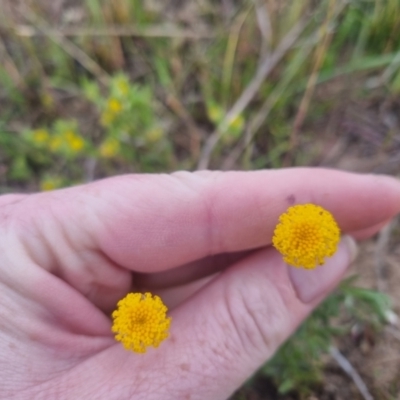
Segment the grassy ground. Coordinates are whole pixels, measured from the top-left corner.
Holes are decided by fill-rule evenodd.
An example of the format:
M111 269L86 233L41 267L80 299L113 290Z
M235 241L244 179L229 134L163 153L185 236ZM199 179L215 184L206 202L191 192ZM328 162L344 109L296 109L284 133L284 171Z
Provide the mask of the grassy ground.
M123 0L113 1L90 0L20 1L2 0L0 13L0 193L53 189L124 172L162 172L180 169L255 169L307 165L332 167L354 171L399 174L400 170L400 68L400 0L288 0L156 1ZM368 291L356 290L352 284L343 287L313 316L272 362L235 394L234 399L358 399L360 393L328 352L333 342L356 367L376 399L400 399L400 387L396 377L400 374L399 330L386 324L389 307L384 296ZM400 312L400 302L394 282L400 282L394 266L400 258L398 225L366 246L363 253L376 254L371 270L378 272L373 277L365 275L365 259L354 266L364 287L382 289L391 297L393 310ZM388 356L384 344L391 342L391 361L375 361Z

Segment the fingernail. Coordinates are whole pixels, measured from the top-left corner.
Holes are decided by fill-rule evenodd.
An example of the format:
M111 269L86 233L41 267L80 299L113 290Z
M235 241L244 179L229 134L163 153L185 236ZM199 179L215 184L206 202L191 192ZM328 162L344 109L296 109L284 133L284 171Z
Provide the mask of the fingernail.
M356 257L358 252L358 248L354 239L349 236L343 236L339 245L336 253L331 257L326 260L325 264L314 269L310 270L288 266L288 273L293 286L299 299L304 303L309 303L326 294L337 285L351 263Z
M356 258L358 254L358 246L356 242L353 237L346 235L345 234L342 238L342 242L345 242L348 251L350 263L352 263Z

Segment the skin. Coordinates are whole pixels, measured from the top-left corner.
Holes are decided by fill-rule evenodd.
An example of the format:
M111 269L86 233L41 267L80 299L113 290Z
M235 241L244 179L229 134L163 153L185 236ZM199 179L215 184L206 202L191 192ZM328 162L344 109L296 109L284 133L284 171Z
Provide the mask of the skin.
M290 205L311 202L328 209L335 217L343 232L359 239L369 237L400 211L400 183L393 178L354 174L322 169L288 169L256 172L180 172L170 175L133 175L116 177L77 187L52 192L29 195L3 195L0 201L0 398L9 399L186 399L225 399L267 360L313 309L338 283L345 273L354 255L351 239L343 239L336 254L324 266L310 272L285 266L281 257L271 246L272 233L279 217ZM170 337L156 349L150 348L146 354L127 353L112 337L110 314L118 300L131 290L150 290L161 295L169 307L172 320Z

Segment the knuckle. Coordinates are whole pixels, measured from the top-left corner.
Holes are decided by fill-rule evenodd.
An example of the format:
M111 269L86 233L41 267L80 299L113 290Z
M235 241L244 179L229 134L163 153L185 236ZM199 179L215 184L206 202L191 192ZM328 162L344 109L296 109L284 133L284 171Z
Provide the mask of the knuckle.
M240 287L234 286L228 287L225 297L226 305L232 325L236 335L238 343L249 356L261 355L262 360L273 354L278 347L282 342L288 317L287 307L279 289L269 282L262 282L265 284L260 284L260 277L254 277L255 282L245 282Z

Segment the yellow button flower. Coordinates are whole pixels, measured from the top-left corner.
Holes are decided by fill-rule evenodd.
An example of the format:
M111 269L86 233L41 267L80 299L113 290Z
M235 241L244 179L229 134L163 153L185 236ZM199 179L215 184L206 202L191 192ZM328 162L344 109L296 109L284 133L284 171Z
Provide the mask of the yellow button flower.
M126 297L119 301L117 305L117 309L112 313L113 323L112 330L115 334L115 339L123 344L124 348L139 353L145 353L148 346L158 347L162 341L168 337L168 330L172 319L166 316L167 308L158 296L154 296L150 293L140 294L142 293L129 293Z
M285 213L280 216L278 224L275 229L272 241L273 245L284 256L284 261L290 265L307 269L312 269L319 265L324 264L325 258L331 256L336 252L340 237L340 230L336 222L331 213L319 206L312 204L305 204L291 207Z

